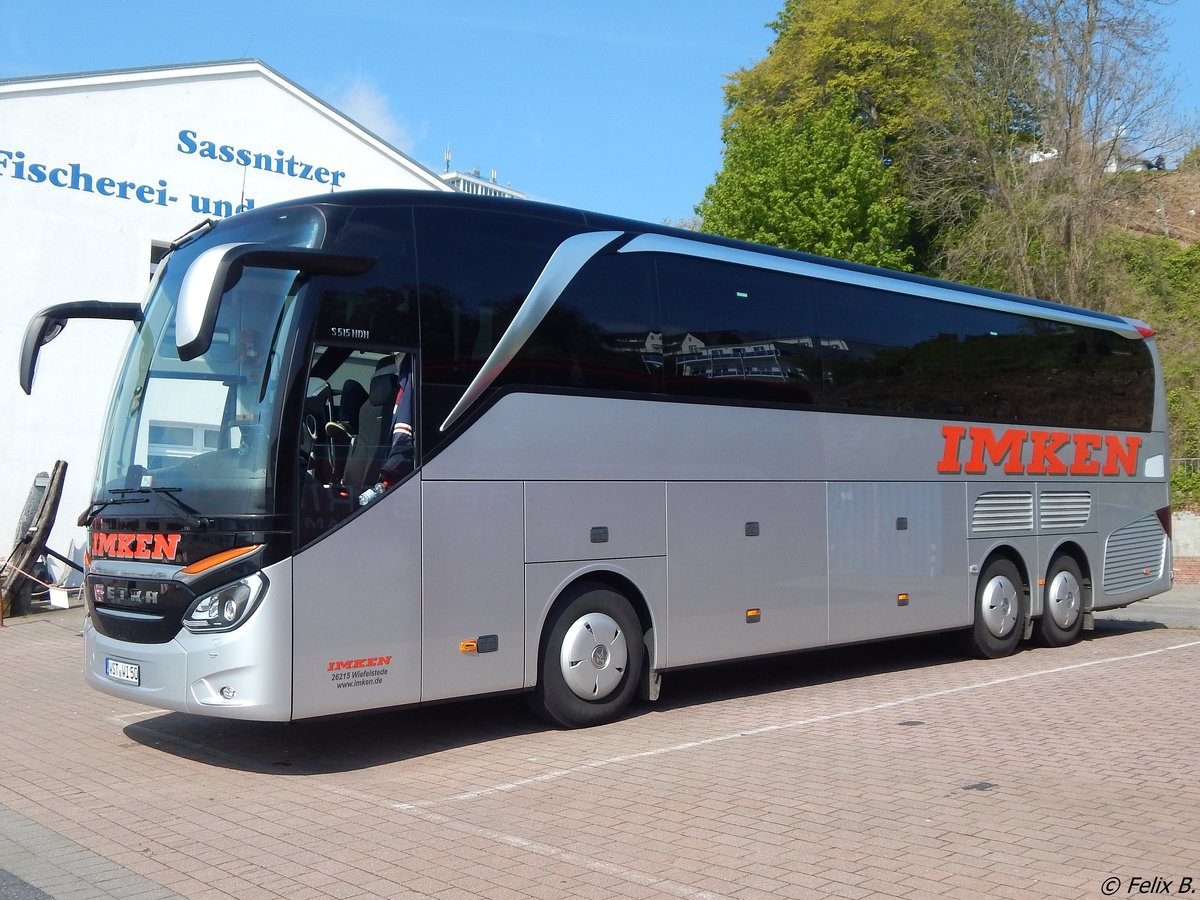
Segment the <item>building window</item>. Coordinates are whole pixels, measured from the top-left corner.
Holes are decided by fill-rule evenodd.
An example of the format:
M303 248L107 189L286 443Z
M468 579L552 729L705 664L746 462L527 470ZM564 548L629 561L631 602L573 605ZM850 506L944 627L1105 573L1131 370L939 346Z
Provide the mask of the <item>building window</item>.
M220 428L214 425L198 423L172 422L156 420L149 423L148 432L148 469L159 469L209 450L218 449L220 444Z

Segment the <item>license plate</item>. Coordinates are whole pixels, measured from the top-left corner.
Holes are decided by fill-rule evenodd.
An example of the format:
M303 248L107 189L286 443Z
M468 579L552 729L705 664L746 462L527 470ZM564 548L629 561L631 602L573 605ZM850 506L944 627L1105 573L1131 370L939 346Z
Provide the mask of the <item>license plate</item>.
M106 658L106 675L116 680L135 685L140 685L140 665Z

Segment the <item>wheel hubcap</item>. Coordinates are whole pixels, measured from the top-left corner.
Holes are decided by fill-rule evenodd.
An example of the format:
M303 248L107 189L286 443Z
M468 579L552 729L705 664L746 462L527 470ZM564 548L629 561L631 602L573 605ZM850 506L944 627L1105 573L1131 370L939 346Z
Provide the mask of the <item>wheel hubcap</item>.
M1047 591L1048 612L1059 627L1065 630L1071 629L1081 613L1081 592L1079 582L1071 572L1063 571L1056 574L1052 580Z
M601 700L613 693L622 681L628 663L628 649L624 632L614 619L603 613L591 613L579 618L568 628L563 640L560 656L561 671L566 684L575 695L585 700Z
M989 632L997 638L1005 638L1016 625L1019 608L1017 589L1011 580L1004 576L996 576L987 583L982 594L981 611L984 622Z

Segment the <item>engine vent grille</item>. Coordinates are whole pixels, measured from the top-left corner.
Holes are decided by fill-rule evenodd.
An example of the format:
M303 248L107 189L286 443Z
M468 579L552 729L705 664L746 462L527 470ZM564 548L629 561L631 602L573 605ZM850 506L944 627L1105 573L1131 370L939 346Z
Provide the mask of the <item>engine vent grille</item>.
M1033 495L1029 492L997 492L982 493L975 502L972 517L971 527L973 532L984 533L1019 530L1031 531L1033 527Z
M1085 526L1090 517L1092 499L1090 493L1085 491L1062 492L1042 492L1039 498L1039 524L1041 529L1077 529Z
M1125 593L1157 580L1162 576L1166 557L1166 536L1156 516L1149 515L1117 530L1109 538L1106 545L1104 563L1104 588L1108 594Z

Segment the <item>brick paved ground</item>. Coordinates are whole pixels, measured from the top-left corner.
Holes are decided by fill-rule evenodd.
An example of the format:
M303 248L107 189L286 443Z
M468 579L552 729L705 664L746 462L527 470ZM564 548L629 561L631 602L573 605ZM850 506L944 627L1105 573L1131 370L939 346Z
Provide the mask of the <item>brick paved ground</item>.
M667 676L662 702L607 727L569 732L544 729L512 698L295 726L228 723L148 710L92 692L81 683L79 610L29 616L0 630L0 897L160 898L477 897L497 898L620 897L1100 897L1103 879L1116 876L1126 897L1131 877L1200 878L1200 631L1108 619L1084 642L1063 650L1029 649L1001 662L964 661L937 639L897 642Z

